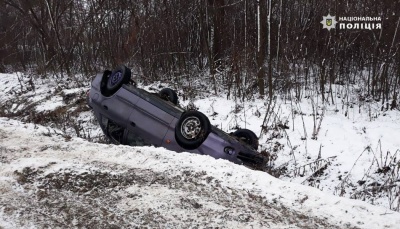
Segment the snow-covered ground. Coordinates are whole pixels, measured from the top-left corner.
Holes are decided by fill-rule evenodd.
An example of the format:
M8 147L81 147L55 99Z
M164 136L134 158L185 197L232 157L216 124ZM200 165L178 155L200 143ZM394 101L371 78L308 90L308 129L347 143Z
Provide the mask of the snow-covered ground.
M228 132L238 127L251 129L260 136L261 148L271 155L268 171L279 179L223 161L191 154L178 154L155 148L133 148L90 143L74 137L82 137L95 142L103 142L103 135L90 111L83 106L89 82L85 85L66 79L48 80L35 79L19 74L0 74L0 115L13 118L0 120L0 174L2 183L0 191L8 194L1 197L0 206L4 227L18 228L22 225L29 228L29 223L42 228L50 217L49 227L79 226L83 223L93 223L101 227L143 225L158 227L182 227L202 225L233 227L296 227L313 228L317 225L324 227L396 228L398 213L389 210L400 210L400 168L399 157L400 142L397 137L400 130L400 113L398 109L382 111L380 102L370 101L359 94L356 85L333 85L332 94L327 94L329 102L322 103L312 91L304 91L300 101L286 95L277 98L266 118L267 122L262 129L267 107L266 100L255 98L244 102L226 99L227 95L214 96L209 93L200 94L193 100L180 101L182 107L192 103L210 118L211 123ZM145 88L152 90L168 85L155 83ZM383 207L374 206L350 199L357 199ZM178 90L181 99L183 91ZM14 120L22 120L25 124ZM31 78L35 84L30 84Z
M373 206L362 201L336 197L313 188L280 180L260 171L254 171L239 165L206 156L172 152L161 148L120 146L91 143L79 138L66 139L56 134L49 134L47 128L0 117L0 228L69 228L73 227L110 228L123 228L140 226L176 228L199 227L256 228L264 227L269 228L396 228L400 222L400 213L391 211L383 207Z

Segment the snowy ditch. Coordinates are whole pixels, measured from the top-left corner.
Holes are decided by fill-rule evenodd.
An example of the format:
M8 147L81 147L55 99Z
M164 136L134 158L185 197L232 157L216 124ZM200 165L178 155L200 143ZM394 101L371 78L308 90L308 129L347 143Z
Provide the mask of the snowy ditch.
M357 97L357 87L351 88L352 93L343 97L341 85L334 85L335 103L321 103L311 94L299 102L281 96L275 102L273 112L267 117L268 123L262 127L266 107L265 100L255 99L243 102L227 100L225 96L202 96L190 101L179 101L183 107L190 104L208 116L212 124L229 133L238 127L251 129L258 134L262 133L260 139L261 149L269 153L271 157L268 172L280 179L223 161L184 153L178 154L161 149L103 145L99 144L106 141L91 113L84 105L88 86L75 85L62 79L56 81L36 79L34 88L19 75L21 81L17 80L17 74L0 74L0 116L10 117L1 119L0 128L0 179L1 183L0 228L59 227L129 227L143 225L154 227L184 227L209 226L242 227L315 228L315 224L324 227L395 228L397 214L388 209L399 210L400 202L400 172L399 156L400 143L397 139L400 114L398 110L381 111L379 102L361 103ZM350 199L356 199L384 207L376 207ZM160 86L156 83L145 88L150 89ZM97 143L90 143L75 137L81 137ZM338 198L332 195L347 197Z

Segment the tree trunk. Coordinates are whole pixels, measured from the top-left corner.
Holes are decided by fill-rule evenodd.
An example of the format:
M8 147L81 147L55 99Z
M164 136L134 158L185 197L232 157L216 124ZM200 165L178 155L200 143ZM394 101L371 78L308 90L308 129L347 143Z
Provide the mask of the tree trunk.
M265 70L264 64L266 60L266 26L266 1L258 1L257 4L257 25L258 29L257 56L257 79L260 96L261 94L262 98L265 94L264 84Z

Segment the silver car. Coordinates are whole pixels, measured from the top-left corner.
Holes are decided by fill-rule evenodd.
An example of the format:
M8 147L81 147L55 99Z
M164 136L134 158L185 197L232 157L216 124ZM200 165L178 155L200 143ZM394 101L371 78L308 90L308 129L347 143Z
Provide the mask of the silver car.
M91 85L87 100L88 104L92 109L105 135L114 143L135 146L151 145L161 147L178 152L188 152L206 155L219 159L225 159L238 164L243 164L248 167L263 170L266 160L257 150L258 146L258 138L251 130L241 129L229 134L211 125L209 119L201 112L194 110L184 110L178 106L178 96L174 90L167 88L162 89L159 93L151 93L137 87L131 79L131 70L124 66L120 66L112 71L108 70L96 75Z

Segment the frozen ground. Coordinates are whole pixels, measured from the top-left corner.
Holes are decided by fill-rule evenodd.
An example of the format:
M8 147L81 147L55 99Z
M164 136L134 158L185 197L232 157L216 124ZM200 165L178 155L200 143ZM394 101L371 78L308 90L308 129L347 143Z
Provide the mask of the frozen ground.
M211 123L228 132L238 127L251 129L260 136L261 148L271 155L268 171L280 180L263 173L252 171L223 161L187 154L177 154L154 148L131 148L102 145L92 144L74 137L82 137L94 142L104 142L103 136L90 111L84 105L88 84L82 85L60 78L56 80L40 80L18 74L0 74L0 116L12 118L1 120L0 151L1 173L4 193L18 194L13 208L1 207L5 224L0 227L18 228L22 225L29 228L29 222L41 228L51 215L50 227L81 226L81 223L92 223L101 227L140 225L178 227L196 226L208 221L210 226L224 225L228 227L254 226L289 227L313 228L317 225L328 228L336 226L341 227L381 228L386 225L390 228L396 228L398 214L388 209L400 210L400 167L398 151L400 144L398 140L400 110L381 111L381 103L362 98L355 85L346 86L334 85L329 102L322 104L312 92L303 92L301 102L283 95L277 98L268 116L266 125L262 126L267 107L265 101L257 98L244 102L227 100L225 94L218 97L202 92L193 100L180 101L183 107L191 103L210 118ZM156 198L149 198L148 194L154 185L159 185ZM172 207L178 210L173 214L181 220L171 220L173 216L166 214ZM357 199L384 207L379 208L350 199ZM156 83L145 88L156 91L160 84ZM3 195L1 204L7 203L9 195ZM113 202L122 200L128 207L121 208L122 204ZM16 220L18 215L26 216L27 220ZM9 138L14 132L23 137ZM33 199L32 206L22 206ZM154 222L145 221L151 218L161 219ZM85 154L86 146L93 150ZM148 154L149 160L139 159ZM12 122L15 131L8 127ZM201 186L200 192L192 191ZM113 203L102 209L107 202ZM97 210L88 212L89 207ZM69 145L77 140L79 144ZM347 197L341 199L332 195Z

